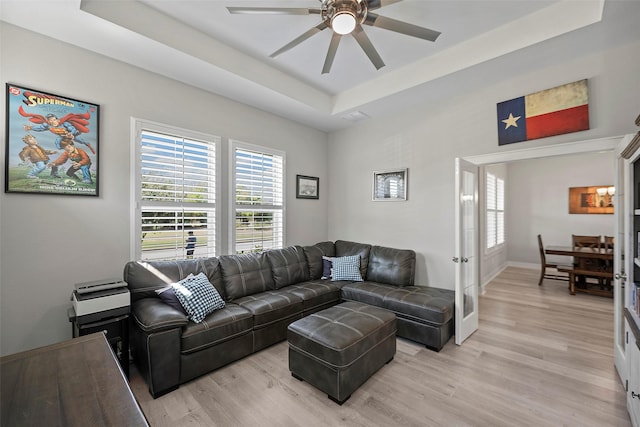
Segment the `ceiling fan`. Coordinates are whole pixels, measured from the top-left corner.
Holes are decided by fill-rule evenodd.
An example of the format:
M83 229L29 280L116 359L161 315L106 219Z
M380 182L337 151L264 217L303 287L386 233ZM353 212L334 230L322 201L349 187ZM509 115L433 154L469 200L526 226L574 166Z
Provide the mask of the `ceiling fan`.
M431 41L435 41L441 33L437 31L378 15L371 11L403 0L318 0L322 3L320 8L253 7L226 7L231 14L276 14L301 15L318 14L323 19L320 23L270 55L273 58L291 49L317 33L328 28L332 29L333 33L322 71L322 74L329 73L342 36L351 33L377 70L386 66L361 26L368 25Z

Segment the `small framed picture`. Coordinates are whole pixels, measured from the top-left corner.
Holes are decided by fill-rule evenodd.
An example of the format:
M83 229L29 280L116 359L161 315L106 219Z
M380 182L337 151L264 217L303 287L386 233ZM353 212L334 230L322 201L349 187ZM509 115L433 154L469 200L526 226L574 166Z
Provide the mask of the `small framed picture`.
M404 168L405 169L398 169L378 171L373 173L373 201L407 201L407 185L408 169Z
M319 199L319 178L315 177L300 175L296 175L296 198L303 199Z

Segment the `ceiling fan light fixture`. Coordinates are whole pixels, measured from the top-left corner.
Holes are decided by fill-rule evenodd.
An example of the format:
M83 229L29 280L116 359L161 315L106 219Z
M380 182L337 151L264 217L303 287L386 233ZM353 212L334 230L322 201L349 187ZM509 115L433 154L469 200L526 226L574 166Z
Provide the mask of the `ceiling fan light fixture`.
M350 11L345 10L337 13L332 17L331 22L331 27L336 34L345 35L351 33L355 29L356 23L356 18L354 14Z

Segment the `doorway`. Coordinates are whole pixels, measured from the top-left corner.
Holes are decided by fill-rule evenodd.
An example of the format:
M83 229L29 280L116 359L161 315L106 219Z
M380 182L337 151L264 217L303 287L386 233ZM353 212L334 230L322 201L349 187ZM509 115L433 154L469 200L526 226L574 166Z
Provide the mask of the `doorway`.
M467 157L463 158L464 161L473 165L477 168L492 164L501 163L505 163L522 160L536 159L574 154L602 152L615 150L622 138L619 137L606 138L540 147L527 148L518 150ZM456 280L456 293L463 293L463 284ZM461 229L462 225L459 221L456 221L456 230ZM458 312L457 310L455 322L462 321L464 318L458 318ZM456 200L461 200L461 195L456 188L457 193ZM480 284L479 277L476 277L474 282L479 285ZM474 241L479 242L480 240L476 234ZM474 274L479 275L479 267Z

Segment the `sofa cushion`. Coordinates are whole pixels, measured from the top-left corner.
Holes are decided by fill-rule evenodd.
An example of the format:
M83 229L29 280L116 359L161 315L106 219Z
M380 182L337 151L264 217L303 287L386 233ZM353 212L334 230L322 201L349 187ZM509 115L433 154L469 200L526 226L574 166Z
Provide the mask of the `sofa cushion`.
M158 261L130 261L125 265L123 277L129 288L132 302L142 298L157 297L155 291L185 278L190 274L196 275L200 273L204 273L209 281L216 289L221 296L225 297L224 289L222 285L220 268L218 258L201 258L190 260Z
M312 246L307 246L303 247L304 252L307 260L310 276L310 280L316 280L322 278L323 265L322 256L332 257L335 256L335 247L333 242L327 241L318 243Z
M297 284L287 287L286 291L301 298L303 302L303 312L313 311L316 308L334 302L336 303L340 301L340 288L330 282L322 280L316 280Z
M202 323L195 323L191 322L184 327L181 338L181 353L191 353L229 340L252 331L253 325L253 315L245 309L233 303L229 303L223 309L215 311L206 316Z
M380 307L383 307L383 302L386 294L398 288L389 285L385 285L374 282L365 281L363 282L352 282L344 284L341 289L342 300L347 300L360 302Z
M253 314L254 329L258 329L288 318L292 316L299 316L303 311L303 303L301 298L285 290L266 291L236 299L234 302L247 310Z
M176 283L171 285L176 296L193 322L198 323L202 321L206 315L225 306L224 301L213 285L207 279L203 273L199 273L198 275L186 278Z
M287 248L270 250L265 253L271 267L271 271L273 276L274 285L276 289L282 288L293 284L303 282L309 280L309 270L304 250L301 246L292 246Z
M338 257L360 255L360 273L362 278L366 280L371 245L341 240L336 240L335 245L336 251L335 256Z
M455 293L453 290L422 286L413 286L409 287L397 288L386 293L383 302L382 307L397 313L402 313L404 317L418 321L428 321L439 325L447 322L452 319L454 312L454 305Z
M372 246L370 253L367 274L367 280L399 286L409 286L414 285L416 253L412 250L406 250L377 246Z
M355 281L361 281L363 280L359 270L360 264L360 258L359 254L354 256L334 257L332 261L332 266L331 281L342 281L346 280Z
M222 283L226 293L227 301L232 301L235 299L265 291L275 289L270 265L264 252L262 253L255 253L232 255L224 255L219 257L222 275Z

